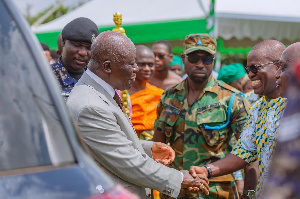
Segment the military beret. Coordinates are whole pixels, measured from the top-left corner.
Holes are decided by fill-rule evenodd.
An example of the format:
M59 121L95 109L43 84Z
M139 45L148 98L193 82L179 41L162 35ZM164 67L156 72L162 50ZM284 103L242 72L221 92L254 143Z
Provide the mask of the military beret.
M98 36L99 32L99 30L96 24L88 18L81 17L75 19L70 22L63 28L62 32L62 36L64 39L73 41L82 42L90 44L92 44L92 41Z

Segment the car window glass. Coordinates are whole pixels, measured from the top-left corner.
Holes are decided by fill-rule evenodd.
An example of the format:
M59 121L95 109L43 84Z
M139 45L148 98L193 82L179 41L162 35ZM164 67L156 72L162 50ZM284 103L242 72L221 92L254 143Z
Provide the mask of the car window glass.
M1 17L0 24L0 111L0 170L24 168L47 165L58 165L63 163L74 162L74 157L68 141L52 100L45 85L44 81L40 75L33 57L21 33L1 2L0 3L0 13Z

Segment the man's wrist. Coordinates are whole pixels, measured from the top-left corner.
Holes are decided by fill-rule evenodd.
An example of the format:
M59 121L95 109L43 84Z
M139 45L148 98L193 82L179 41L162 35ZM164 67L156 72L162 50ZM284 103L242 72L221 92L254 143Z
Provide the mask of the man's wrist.
M183 181L184 177L184 173L182 171L178 171L181 173L182 177L181 184Z
M212 176L212 171L210 167L211 166L206 165L202 166L206 169L207 173L207 177L209 180Z

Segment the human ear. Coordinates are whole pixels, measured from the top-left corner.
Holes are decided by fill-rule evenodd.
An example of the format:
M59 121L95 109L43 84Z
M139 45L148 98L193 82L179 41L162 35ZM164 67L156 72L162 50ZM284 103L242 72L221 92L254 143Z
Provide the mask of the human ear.
M185 58L186 55L182 53L181 56L182 61L184 64Z
M170 64L173 60L173 56L175 56L171 53L170 55L169 53L169 59L170 57L169 61L170 59Z
M66 41L66 39L62 38L62 43L64 48Z
M110 60L105 60L107 61L104 61L102 65L103 65L103 68L106 73L111 74L112 70L111 69L111 64Z

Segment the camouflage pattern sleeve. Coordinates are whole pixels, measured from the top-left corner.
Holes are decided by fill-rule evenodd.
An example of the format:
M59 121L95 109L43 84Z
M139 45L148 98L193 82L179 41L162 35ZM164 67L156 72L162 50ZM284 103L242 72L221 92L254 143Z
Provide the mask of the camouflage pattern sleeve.
M242 132L246 122L248 120L248 116L250 105L249 101L245 99L239 94L237 94L234 99L233 102L231 113L232 117L231 118L231 123L230 121L232 131L234 135Z
M163 102L165 98L166 94L165 92L164 92L157 106L157 117L154 123L154 129L161 133L164 133L164 128L165 124L164 122L160 122L159 119L163 109Z

